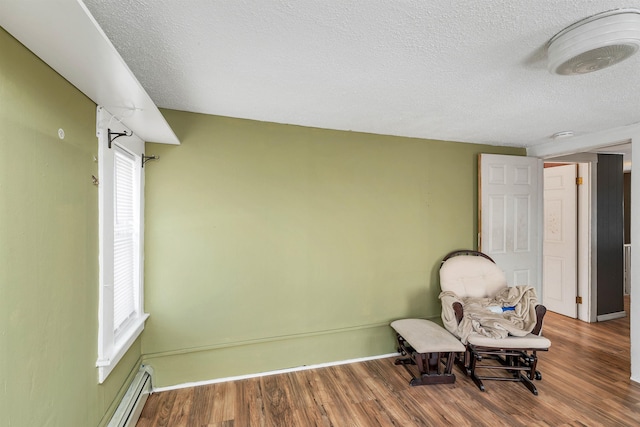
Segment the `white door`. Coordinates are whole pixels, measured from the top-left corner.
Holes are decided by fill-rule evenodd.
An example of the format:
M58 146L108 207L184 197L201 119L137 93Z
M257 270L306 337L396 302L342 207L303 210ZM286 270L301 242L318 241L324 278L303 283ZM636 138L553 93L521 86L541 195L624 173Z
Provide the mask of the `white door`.
M479 250L492 257L497 264L505 271L509 285L532 285L541 299L541 260L542 242L540 234L541 226L542 191L542 161L533 157L481 154L479 162Z
M550 310L573 318L577 318L577 306L576 302L577 288L577 189L576 185L577 165L572 164L561 166L544 168L544 230L543 253L543 304Z

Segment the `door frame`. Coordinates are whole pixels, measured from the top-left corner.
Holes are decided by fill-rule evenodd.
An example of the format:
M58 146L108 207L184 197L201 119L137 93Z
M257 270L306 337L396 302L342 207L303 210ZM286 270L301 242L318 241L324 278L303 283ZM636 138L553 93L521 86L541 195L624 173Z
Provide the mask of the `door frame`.
M545 161L543 169L543 240L543 247L542 260L543 267L542 286L542 302L548 310L573 318L578 318L578 305L577 297L583 295L578 292L579 279L578 274L581 263L578 257L579 253L579 230L578 191L582 183L578 185L577 178L581 176L579 172L579 164L571 162L559 162ZM560 228L552 227L549 223L549 204L554 202L554 219L560 222ZM545 263L552 262L552 258L560 262L561 269L554 269ZM547 233L554 231L560 232L553 239L548 240ZM555 274L550 273L555 270ZM554 298L549 297L554 294Z
M583 178L583 185L578 187L578 220L577 224L578 230L578 295L583 297L583 304L578 304L578 319L588 322L597 322L597 208L597 154L595 161L578 163L578 175Z
M553 140L527 148L527 155L545 159L550 157L584 152L630 141L632 145L632 163L636 163L636 169L640 163L640 124L634 124L574 137L561 143ZM640 215L634 214L640 212L640 173L632 174L631 205L632 216L631 223L631 259L632 265L640 265ZM629 314L631 318L630 327L631 357L631 380L640 384L640 324L633 319L640 318L640 299L634 297L631 302ZM640 294L640 269L631 269L631 294Z
M546 158L544 162L561 162L578 164L578 176L583 178L583 184L577 187L577 206L578 216L577 220L578 234L577 257L577 295L582 297L582 304L578 304L577 315L578 319L589 323L597 321L597 205L597 167L598 159L596 153L579 153L570 155Z

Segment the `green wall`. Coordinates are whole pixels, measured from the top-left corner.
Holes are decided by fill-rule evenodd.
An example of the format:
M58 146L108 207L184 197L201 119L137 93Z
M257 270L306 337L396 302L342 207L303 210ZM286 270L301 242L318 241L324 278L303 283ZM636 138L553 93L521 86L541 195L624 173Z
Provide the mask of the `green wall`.
M165 110L164 115L182 142L181 146L147 144L147 153L161 156L159 161L146 163L145 308L151 315L142 339L144 360L156 369L156 387L395 352L389 321L404 317L439 317L437 269L440 258L454 248L474 247L477 230L477 153L524 154L524 150L299 127Z
M95 122L95 105L76 89L0 28L0 191L0 426L95 426L108 421L140 360L142 346L137 342L104 384L99 386L95 364L97 356L98 264L98 188L92 184L92 174L97 176ZM59 127L64 129L66 136L62 141L57 135Z

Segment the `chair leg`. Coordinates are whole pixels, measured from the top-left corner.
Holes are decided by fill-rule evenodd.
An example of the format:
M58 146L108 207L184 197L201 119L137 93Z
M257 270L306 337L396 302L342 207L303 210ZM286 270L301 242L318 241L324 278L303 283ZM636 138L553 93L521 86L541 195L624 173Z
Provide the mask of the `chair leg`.
M470 351L468 347L466 347L465 351L462 356L456 355L455 363L463 372L466 376L469 376L471 372L469 368L470 364Z
M482 360L482 356L474 351L470 353L470 364L468 370L469 374L474 382L480 390L484 392L485 388L481 379L475 372L476 368L477 362L478 361Z
M524 383L524 384L533 394L537 396L538 395L538 391L536 387L533 383L527 376L520 374L520 381Z
M533 381L534 380L539 377L541 378L540 373L536 371L537 362L537 358L536 351L532 351L532 354L530 359L531 361L531 369L529 375L529 379Z
M446 373L451 373L452 371L454 359L458 360L457 359L457 355L453 353L449 353L446 355L445 372Z

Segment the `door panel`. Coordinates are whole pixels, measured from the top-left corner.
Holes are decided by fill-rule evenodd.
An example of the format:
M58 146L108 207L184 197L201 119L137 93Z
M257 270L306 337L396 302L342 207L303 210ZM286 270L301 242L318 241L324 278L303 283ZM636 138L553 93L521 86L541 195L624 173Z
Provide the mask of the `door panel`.
M481 154L479 158L479 249L492 257L505 272L510 286L519 285L532 285L541 296L540 272L541 268L540 245L541 191L542 163L538 158L487 154Z
M577 288L577 189L576 185L577 165L571 164L562 166L549 167L544 169L544 232L543 255L543 304L550 310L573 318L577 318L577 306L576 302Z
M493 254L506 253L506 247L507 224L506 215L506 196L498 194L500 195L489 195L488 198L489 204L488 217L488 221L490 225L490 231L486 233L488 240L487 251Z

